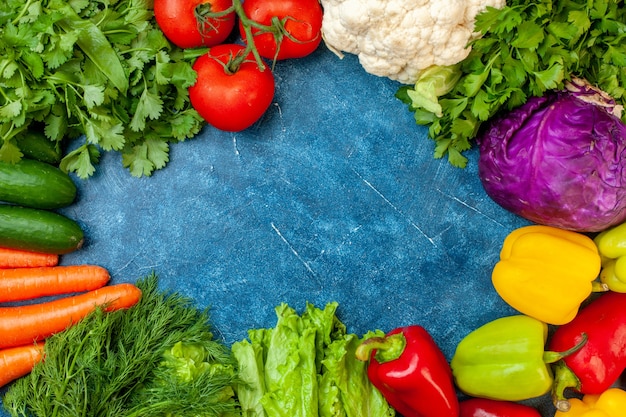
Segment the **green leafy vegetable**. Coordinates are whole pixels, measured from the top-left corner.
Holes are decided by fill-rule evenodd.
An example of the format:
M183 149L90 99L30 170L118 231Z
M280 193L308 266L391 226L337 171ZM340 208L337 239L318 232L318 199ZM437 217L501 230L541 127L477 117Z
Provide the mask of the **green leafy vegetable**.
M329 303L322 311L309 303L301 316L292 308L285 304L276 307L277 323L274 328L249 330L249 340L238 341L231 347L238 364L242 384L236 386L236 392L244 417L331 417L394 416L395 412L369 381L364 363L357 360L355 355L356 347L361 341L356 335L347 333L345 326L335 315L338 303Z
M6 0L0 3L0 161L17 162L25 152L20 146L21 138L31 130L42 130L50 141L59 146L69 139L84 137L84 143L64 156L61 167L85 179L93 174L101 150L121 152L123 165L135 176L148 176L169 162L169 144L185 140L197 134L204 123L189 102L187 88L195 82L196 75L190 65L200 51L189 54L169 43L155 23L151 0Z
M127 310L105 313L100 310L66 330L47 339L45 347L45 360L34 367L31 373L12 384L3 399L3 404L11 416L53 417L58 416L125 416L210 417L238 415L232 387L238 380L230 350L214 339L209 327L207 312L196 309L190 300L176 293L166 293L158 291L156 275L151 275L137 283L142 292L142 297L138 304Z
M462 153L471 148L471 143L482 124L499 112L513 109L524 103L530 96L541 96L548 90L559 89L573 76L586 79L606 92L618 101L624 101L626 81L626 9L622 0L542 0L535 2L511 0L501 9L489 7L477 16L475 28L483 36L469 43L472 49L468 57L457 67L444 69L448 71L459 71L459 79L451 90L442 94L432 92L429 86L433 78L427 74L413 86L402 87L396 95L415 113L416 123L429 126L429 135L435 142L435 158L447 155L450 164L464 168L468 160Z
M365 339L377 336L383 336L383 332L378 331L367 333L362 339L353 334L346 334L342 337L335 338L327 348L322 363L323 367L321 376L319 380L320 393L320 416L329 416L344 415L348 417L369 416L392 417L396 414L379 391L373 387L367 376L366 363L356 359L355 350Z

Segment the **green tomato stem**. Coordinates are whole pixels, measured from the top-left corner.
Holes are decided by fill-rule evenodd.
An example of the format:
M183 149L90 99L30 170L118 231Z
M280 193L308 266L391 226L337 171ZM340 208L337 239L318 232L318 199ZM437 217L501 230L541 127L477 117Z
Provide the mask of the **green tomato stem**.
M265 71L266 67L254 43L252 28L253 27L263 30L266 26L257 23L248 18L243 8L241 0L233 0L233 4L234 10L238 17L243 28L246 41L246 45L245 49L238 59L236 57L236 69L243 62L251 51L260 70Z
M279 46L285 36L290 36L286 31L283 20L273 17L271 25L265 25L251 19L245 13L241 0L233 0L232 6L220 12L207 12L201 14L202 20L214 19L223 17L233 12L237 15L243 30L242 36L245 38L245 47L244 51L231 59L226 68L227 73L234 73L245 60L251 52L254 57L255 61L262 72L266 69L266 65L259 53L254 43L254 36L252 32L253 28L262 33L271 33L274 37L279 48ZM277 60L273 59L272 68Z

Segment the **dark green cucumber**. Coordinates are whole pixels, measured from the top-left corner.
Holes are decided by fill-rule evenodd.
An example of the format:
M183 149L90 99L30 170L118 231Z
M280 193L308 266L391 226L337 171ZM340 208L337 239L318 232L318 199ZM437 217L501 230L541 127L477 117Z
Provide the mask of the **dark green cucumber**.
M46 209L56 209L70 205L75 200L77 191L76 186L70 176L55 166L39 161L27 159L23 159L15 164L0 161L0 201L33 208Z
M57 254L63 254L71 252L81 247L84 240L84 234L80 226L73 220L63 215L53 211L29 208L6 204L0 204L0 246L11 248Z
M48 139L42 131L29 129L28 131L16 139L16 143L25 157L58 166L62 158L62 152L58 142L54 142Z

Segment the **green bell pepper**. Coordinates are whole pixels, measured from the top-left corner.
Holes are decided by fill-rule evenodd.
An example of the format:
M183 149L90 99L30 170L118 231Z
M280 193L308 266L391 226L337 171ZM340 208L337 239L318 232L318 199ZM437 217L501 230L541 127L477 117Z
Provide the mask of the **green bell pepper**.
M542 396L551 390L554 380L553 374L549 364L553 363L580 348L582 344L562 353L544 351L548 333L547 324L531 317L523 315L516 315L497 319L482 326L464 337L458 345L451 362L451 366L457 387L468 396L497 400L520 401Z
M620 292L626 292L626 222L599 233L594 239L596 245L601 256L601 266L600 279L602 283L606 284L611 291Z

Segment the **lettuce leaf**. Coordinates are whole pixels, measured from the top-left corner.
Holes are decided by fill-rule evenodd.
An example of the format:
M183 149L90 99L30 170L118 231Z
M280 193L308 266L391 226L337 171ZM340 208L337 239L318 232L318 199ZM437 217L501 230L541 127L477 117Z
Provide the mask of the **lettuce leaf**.
M395 412L367 379L366 364L357 360L354 353L361 339L354 334L347 333L346 327L336 316L337 302L330 302L321 310L308 302L301 316L291 307L284 303L276 307L277 322L275 328L253 329L248 332L249 339L234 343L231 349L238 364L241 384L236 385L235 390L244 417L331 417L394 416ZM383 332L370 332L367 337Z

